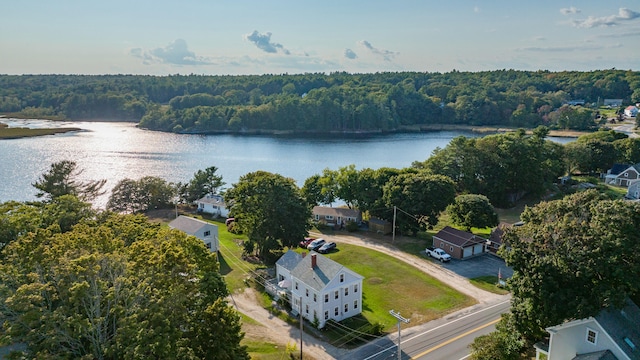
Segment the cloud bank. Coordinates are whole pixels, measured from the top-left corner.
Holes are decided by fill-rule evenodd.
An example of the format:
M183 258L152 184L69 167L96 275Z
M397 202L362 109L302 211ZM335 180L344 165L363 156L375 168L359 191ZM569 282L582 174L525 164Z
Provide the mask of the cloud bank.
M129 55L142 59L144 64L162 63L178 65L208 65L213 63L208 58L204 57L196 56L195 53L189 50L186 41L182 39L177 39L163 48L157 48L150 50L144 50L141 48L134 48L129 51Z
M290 55L290 51L281 44L277 43L271 41L271 37L272 33L268 32L263 34L259 33L256 29L250 34L244 35L244 39L249 41L253 43L260 49L268 53L274 53L281 52L286 55Z
M581 10L576 8L576 7L571 6L573 7L559 9L561 10L559 11L564 15L566 15L577 14L581 12Z
M607 27L620 25L625 22L640 18L640 13L631 10L626 8L620 8L618 14L614 15L599 17L590 16L586 19L578 20L572 20L572 25L579 28Z
M356 53L352 50L348 48L344 50L344 57L348 59L355 59L358 57Z

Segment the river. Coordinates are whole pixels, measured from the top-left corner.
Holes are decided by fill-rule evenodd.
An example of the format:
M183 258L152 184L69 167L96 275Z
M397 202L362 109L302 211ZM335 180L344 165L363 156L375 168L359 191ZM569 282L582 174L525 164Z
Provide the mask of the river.
M444 131L421 133L403 133L356 138L296 138L265 136L209 135L182 135L138 129L133 123L110 122L55 122L44 120L27 120L1 119L0 121L14 127L78 127L84 131L47 136L25 138L0 141L0 202L11 200L24 201L35 200L36 190L30 185L47 171L52 163L64 160L75 160L83 172L80 179L89 180L107 179L107 194L96 200L95 206L104 208L111 188L124 178L137 179L144 176L156 176L172 182L187 182L196 171L215 165L228 188L243 175L260 169L293 178L300 187L309 176L320 173L326 168L336 170L340 167L354 164L357 169L389 167L401 168L410 166L413 161L424 161L436 147L444 147L456 136L476 137L480 135L468 132Z

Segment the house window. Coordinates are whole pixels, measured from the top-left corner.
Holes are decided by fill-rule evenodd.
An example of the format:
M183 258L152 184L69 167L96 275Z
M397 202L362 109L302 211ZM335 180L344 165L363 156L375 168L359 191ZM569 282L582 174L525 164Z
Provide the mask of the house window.
M208 242L206 244L207 249L211 249L211 244L212 243Z
M442 242L441 241L440 248L444 248L444 243Z
M628 172L625 172L624 175L626 177L628 177L629 176Z
M309 305L307 305L309 304L305 305L305 310L308 315L309 313Z
M344 282L344 274L340 274L340 281L341 283Z
M317 302L317 294L314 293L313 296L313 301L316 302Z
M329 319L329 313L330 312L326 311L324 313L324 319L327 320Z
M298 282L295 282L295 289L298 290Z
M306 297L309 297L309 291L307 288L305 292L306 293Z
M354 300L354 306L353 304L354 309L357 309L358 307L358 301L356 300Z
M335 299L338 299L339 297L339 292L337 291L335 291L335 296L334 294Z
M453 254L453 250L454 250L453 246L450 246L450 250Z
M339 314L339 308L337 307L335 307L334 312L334 316L338 316Z
M327 220L333 220L334 217L330 215L326 215L325 218Z
M205 231L204 234L205 237L210 236L211 232L209 231Z
M315 216L315 220L318 221L319 221L319 216L317 213Z
M344 304L344 312L347 313L348 311L348 303Z
M354 293L357 293L358 291L358 284L355 284L354 287Z
M324 302L327 303L329 299L329 295L327 294L325 294L324 297Z
M586 337L586 341L590 343L595 345L597 341L597 331L587 328Z
M347 295L349 294L348 287L344 289L345 296L349 296Z

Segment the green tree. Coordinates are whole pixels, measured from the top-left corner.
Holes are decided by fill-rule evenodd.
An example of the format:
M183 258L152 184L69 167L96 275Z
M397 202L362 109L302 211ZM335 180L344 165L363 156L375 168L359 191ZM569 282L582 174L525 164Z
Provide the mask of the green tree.
M538 341L545 333L544 328L570 320L594 316L607 306L621 306L626 297L640 291L637 280L640 276L640 265L636 255L640 249L640 204L610 199L594 190L590 190L572 195L560 200L541 203L532 208L527 208L521 216L526 225L509 229L505 234L505 242L510 244L510 249L500 249L508 264L514 268L514 275L508 282L513 294L511 310L517 329L528 342Z
M166 208L171 206L176 196L177 191L175 186L158 177L147 176L138 180L126 179L121 180L112 190L112 193L107 204L107 209L118 212L129 213L143 212L148 210Z
M474 360L516 360L521 359L521 354L525 344L515 326L512 315L507 313L502 315L500 320L496 325L496 331L477 337L470 346L472 351L470 359Z
M293 179L263 171L258 171L243 175L233 187L226 192L226 199L231 205L230 213L237 219L236 224L248 238L245 244L245 252L251 253L255 250L262 259L268 260L270 252L293 246L307 234L310 227L311 212Z
M194 173L193 177L186 186L185 194L183 195L186 202L191 203L209 194L216 194L221 187L226 184L222 181L222 176L217 174L218 168L212 165L204 170L199 170Z
M431 175L424 172L418 173L404 173L390 179L384 187L383 192L383 197L387 208L399 207L401 211L410 215L397 217L396 224L402 232L410 232L415 235L418 230L422 230L436 225L440 214L450 204L455 200L455 185L450 178L440 175Z
M84 181L77 180L84 170L79 169L76 162L68 160L64 160L59 162L51 164L49 171L45 173L32 185L39 191L36 196L47 200L51 200L64 195L73 195L84 201L90 201L103 194L102 188L103 188L107 180Z
M468 232L473 227L481 228L498 226L498 217L493 207L485 195L468 194L466 195L460 195L455 198L454 203L449 205L446 210L454 224L465 227Z

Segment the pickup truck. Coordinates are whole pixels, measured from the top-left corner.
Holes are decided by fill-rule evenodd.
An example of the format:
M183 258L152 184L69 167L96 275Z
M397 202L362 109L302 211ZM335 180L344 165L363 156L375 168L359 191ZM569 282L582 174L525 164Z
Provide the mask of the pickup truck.
M440 260L442 262L447 262L451 260L451 256L442 249L440 248L428 247L427 249L426 247L426 252L427 256Z

